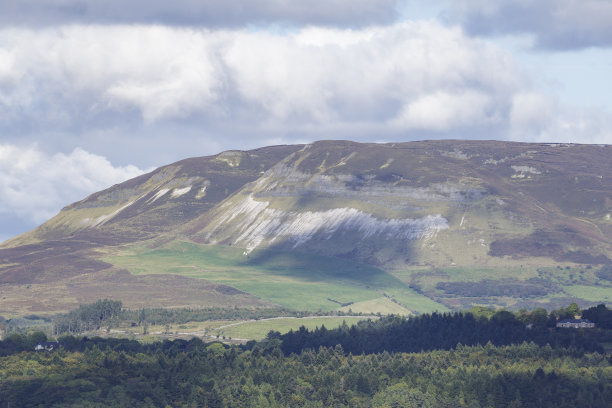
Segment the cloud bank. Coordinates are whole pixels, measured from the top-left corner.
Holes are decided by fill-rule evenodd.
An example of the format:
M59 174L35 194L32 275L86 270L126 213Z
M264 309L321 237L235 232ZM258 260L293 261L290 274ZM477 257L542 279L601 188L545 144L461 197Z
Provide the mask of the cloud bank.
M72 24L159 24L177 26L235 27L250 25L285 24L294 25L313 25L353 27L375 24L390 23L396 16L397 0L311 0L307 2L276 0L175 0L171 1L161 0L43 0L3 0L0 4L0 24L4 26L42 26Z
M408 22L356 30L312 27L281 35L265 31L188 29L157 26L66 26L43 30L5 29L0 32L0 129L7 135L38 135L43 132L71 133L108 131L109 124L127 134L134 128L157 126L186 126L219 135L238 143L243 139L252 140L253 134L295 142L307 135L310 140L325 138L371 138L375 132L381 140L406 139L407 132L422 137L514 138L520 140L532 140L544 137L562 113L554 97L537 93L528 77L517 68L509 55L489 43L468 37L459 28L445 27L433 22ZM591 141L610 141L609 128L590 135Z
M70 132L104 127L107 123L142 121L146 124L174 120L192 120L205 126L210 123L222 128L257 127L267 131L312 131L315 138L318 129L324 132L343 128L349 131L356 126L375 128L391 127L391 131L416 130L446 131L489 129L508 125L514 95L530 87L505 53L485 43L465 37L460 30L431 23L404 23L358 30L307 28L284 36L246 30L212 31L201 29L178 29L156 26L126 26L104 27L69 26L39 31L7 29L0 32L0 126L8 133L15 129L21 134L48 129Z
M527 34L533 36L535 47L552 50L566 50L593 47L612 47L612 2L605 0L502 0L497 1L479 0L455 0L447 2L449 7L446 13L448 21L460 23L470 34L481 35L512 34Z

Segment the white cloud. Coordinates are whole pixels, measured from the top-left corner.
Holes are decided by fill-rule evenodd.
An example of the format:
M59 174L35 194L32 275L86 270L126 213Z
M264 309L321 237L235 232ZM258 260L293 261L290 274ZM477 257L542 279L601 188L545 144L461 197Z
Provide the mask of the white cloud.
M612 117L609 111L599 108L577 109L569 107L560 107L555 113L553 118L538 136L538 141L557 142L573 142L603 144L612 144Z
M73 26L37 31L10 29L0 31L0 50L14 61L11 66L23 75L4 96L4 117L17 123L27 121L27 115L35 113L37 121L60 127L82 123L88 125L101 115L111 113L129 115L135 108L148 123L196 116L216 123L279 126L289 129L300 124L330 126L357 121L384 124L410 104L437 95L482 95L495 108L511 105L513 93L527 85L507 55L486 43L466 37L457 29L444 27L432 22L399 24L355 30L308 28L287 35L277 35L262 31L215 31L147 26L85 27Z
M606 110L601 108L579 108L560 105L554 98L535 93L524 93L515 95L511 112L508 134L508 139L513 140L536 142L592 143L599 144L612 144L612 118Z
M58 153L51 155L45 153L35 146L23 147L7 144L0 144L0 211L0 215L13 216L33 225L43 222L53 216L64 206L72 202L80 200L90 194L143 173L141 169L134 166L113 166L106 158L78 148L68 154Z
M553 100L535 92L516 93L513 98L510 116L510 121L513 132L519 134L522 132L541 132L552 123L559 108L555 104Z
M493 98L483 93L471 91L463 93L453 94L445 92L439 92L426 95L406 105L400 114L390 124L406 128L429 129L440 131L458 130L462 127L472 127L486 124L486 122L497 122L501 118L497 117Z
M15 68L15 63L13 55L8 52L4 50L0 49L0 86L4 83L13 82L19 79L19 75Z

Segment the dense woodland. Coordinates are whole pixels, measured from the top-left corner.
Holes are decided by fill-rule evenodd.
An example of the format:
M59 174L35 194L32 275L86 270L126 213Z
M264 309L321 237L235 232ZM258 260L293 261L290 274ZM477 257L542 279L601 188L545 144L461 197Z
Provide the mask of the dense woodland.
M547 344L555 348L564 347L574 347L589 351L604 352L601 344L609 338L608 333L601 331L550 329L546 327L536 327L528 328L510 312L499 312L490 318L478 318L471 314L437 314L425 315L408 319L396 317L383 318L375 321L363 321L349 328L345 325L337 329L327 330L324 326L313 331L302 329L282 335L278 333L269 333L268 338L277 338L282 341L281 348L285 354L298 353L306 349L317 349L322 346L330 348L340 343L345 351L355 354L389 352L415 352L442 349L448 350L455 347L459 344L472 345L491 343L497 345L519 344L523 342L531 342L543 346Z
M270 332L266 341L231 347L220 343L205 344L200 339L167 341L146 344L126 339L63 336L58 339L63 347L51 352L33 352L33 346L48 339L44 333L10 334L0 344L0 406L187 407L565 407L612 407L612 358L604 353L603 346L612 342L610 331L603 329L588 330L558 329L551 327L556 320L577 313L577 305L549 313L544 310L511 312L474 309L471 313L433 314L410 318L389 317L334 329L299 330L285 334ZM581 312L602 326L612 323L612 311L601 305ZM96 307L112 320L112 306L101 301Z
M251 349L229 348L218 343L206 344L195 338L190 341L168 341L147 346L128 341L101 343L80 351L31 352L16 354L0 359L0 395L4 404L11 407L28 406L158 407L173 406L198 407L544 407L609 407L612 400L612 365L604 355L572 349L541 347L531 343L497 347L489 344L470 347L459 345L453 349L408 354L387 352L365 355L347 354L340 345L284 356L278 340L255 345Z

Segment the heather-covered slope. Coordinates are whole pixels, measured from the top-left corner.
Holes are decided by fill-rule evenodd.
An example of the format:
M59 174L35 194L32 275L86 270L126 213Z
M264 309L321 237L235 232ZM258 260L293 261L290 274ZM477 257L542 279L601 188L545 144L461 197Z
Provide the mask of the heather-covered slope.
M601 274L612 257L612 146L543 144L453 140L384 144L364 144L341 141L325 141L303 146L279 146L184 160L93 195L64 209L59 215L32 232L8 241L0 252L0 283L9 284L50 284L78 278L86 271L93 277L123 268L137 274L178 274L235 287L269 301L286 302L274 293L313 283L356 289L337 297L320 295L303 304L328 309L353 307L357 310L402 306L406 312L468 306L477 303L511 306L555 305L573 299L583 303L612 300L612 285ZM347 281L350 268L342 268L341 276L308 259L329 259L329 266L344 258L351 265L367 265L378 278L368 283L363 270ZM289 286L277 286L279 274L290 280ZM186 247L191 257L180 257ZM214 260L215 251L223 260Z
M192 222L191 238L207 243L230 243L244 248L247 253L256 248L289 249L347 257L390 268L424 265L438 266L498 264L504 257L520 260L537 257L540 263L566 262L608 264L611 245L612 148L596 146L535 145L497 142L462 142L442 141L384 145L343 142L318 142L293 153L233 195L203 217Z
M245 152L237 151L227 151L214 156L191 158L158 168L152 172L111 187L64 208L58 215L31 232L22 235L7 242L4 247L70 237L81 233L88 237L92 235L91 240L105 244L112 244L114 239L120 242L143 240L174 229L186 222L206 212L247 183L256 180L264 171L301 146L274 146Z

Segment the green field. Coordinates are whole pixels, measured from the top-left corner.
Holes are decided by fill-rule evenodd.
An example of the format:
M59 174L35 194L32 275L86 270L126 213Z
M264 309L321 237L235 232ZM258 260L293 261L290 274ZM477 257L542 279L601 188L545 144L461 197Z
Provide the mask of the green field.
M411 311L421 313L448 309L444 306L414 291L399 279L375 267L339 258L310 255L295 252L255 251L247 256L243 254L243 249L217 245L213 246L199 245L188 242L174 242L160 249L132 248L102 259L117 267L126 269L135 274L173 274L202 279L234 287L243 291L295 310L328 311L340 309L343 305L376 299L386 295L392 297ZM368 313L385 312L374 308L363 312Z
M568 293L573 296L594 302L604 302L608 304L612 302L612 287L601 287L578 285L564 287L564 291Z
M433 289L438 282L445 282L449 281L456 282L476 282L489 279L492 280L498 280L501 278L511 278L521 280L526 280L530 278L536 278L539 276L536 268L508 267L497 267L483 268L475 267L471 268L467 267L457 266L456 267L438 268L433 273L431 269L422 269L402 270L393 272L393 274L403 281L408 282L412 281L418 282L419 286L428 289Z
M612 286L595 276L597 269L583 265L542 266L530 264L519 264L514 266L473 267L457 266L433 269L420 267L409 269L393 271L393 275L406 284L417 288L430 298L457 308L468 308L473 305L479 305L502 308L517 308L521 307L534 308L540 307L557 308L575 301L600 302L612 302ZM436 286L442 282L461 282L472 283L476 286L480 283L499 282L499 287L512 284L534 284L542 287L546 294L517 296L496 294L466 295L446 291Z
M249 339L260 340L265 338L269 331L277 331L283 334L293 330L297 330L302 326L310 330L320 327L324 325L328 329L332 329L341 326L344 322L349 326L356 324L358 321L366 319L363 317L356 317L352 316L342 317L322 317L293 318L289 317L285 318L267 319L256 321L239 322L211 331L211 335L230 337L234 339Z

